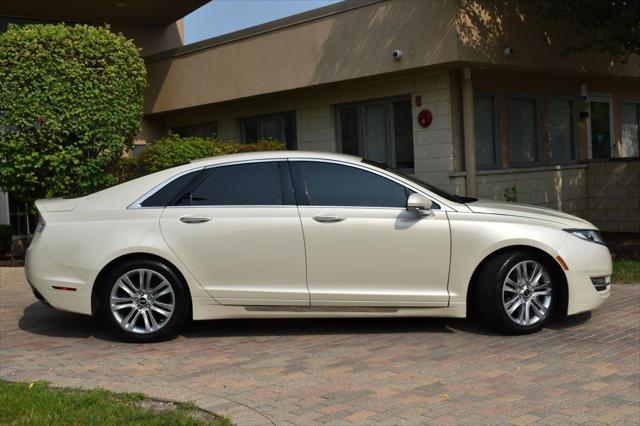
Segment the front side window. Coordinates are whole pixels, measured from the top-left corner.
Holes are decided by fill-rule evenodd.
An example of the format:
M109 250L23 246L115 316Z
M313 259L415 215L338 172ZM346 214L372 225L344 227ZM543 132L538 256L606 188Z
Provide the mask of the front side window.
M300 168L302 182L297 185L305 185L309 200L309 204L315 206L346 206L369 207L406 207L407 193L404 186L371 172L355 167L331 163L317 162L296 162Z
M538 161L538 125L537 102L535 98L509 98L508 101L508 136L509 161L513 165L529 165Z
M254 143L261 139L271 139L276 140L285 144L288 150L292 150L296 148L296 138L295 115L292 111L287 113L277 114L254 117L246 118L240 120L242 132L242 143Z
M573 102L570 100L550 100L548 104L548 128L549 150L549 155L551 163L560 163L575 160L575 147Z
M177 205L198 206L250 205L254 206L275 205L283 205L283 194L279 162L258 162L252 163L214 167L205 171L206 175L196 187L185 194L177 201Z
M620 108L621 134L621 148L620 157L636 157L640 156L640 103L622 103Z
M497 121L496 102L495 96L487 95L476 95L474 98L474 120L476 148L476 160L478 168L483 169L494 167L498 165Z

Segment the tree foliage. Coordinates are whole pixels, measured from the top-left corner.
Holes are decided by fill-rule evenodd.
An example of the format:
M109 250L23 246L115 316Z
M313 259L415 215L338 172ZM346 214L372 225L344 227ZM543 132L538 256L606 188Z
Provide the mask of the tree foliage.
M571 54L594 49L599 52L607 54L619 60L625 60L632 54L640 54L640 0L536 0L545 18L562 22L571 38L571 43L565 48L565 53Z
M244 152L282 150L286 148L283 143L270 139L264 139L255 143L245 144L222 142L216 137L209 138L181 137L176 134L170 133L169 135L154 142L145 149L138 160L138 174L146 174L189 163L190 161L201 158Z
M146 69L138 48L122 35L112 33L108 27L58 25L43 25L11 26L0 38L0 187L22 200L27 201L46 196L76 196L98 190L117 182L112 169L117 163L139 129L143 105L143 91L146 84Z

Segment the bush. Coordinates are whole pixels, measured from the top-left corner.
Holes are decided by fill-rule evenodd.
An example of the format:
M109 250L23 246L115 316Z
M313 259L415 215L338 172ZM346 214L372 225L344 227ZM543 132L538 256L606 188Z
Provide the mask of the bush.
M0 224L0 256L4 256L9 254L12 246L12 230L10 225Z
M3 162L0 172L0 187L22 201L29 201L41 197L76 196L96 191L117 182L112 170L138 131L143 111L143 93L146 82L146 69L138 48L123 36L110 32L109 26L59 25L43 25L9 26L8 30L0 35L0 158Z
M222 142L216 137L208 138L184 137L171 133L169 135L156 141L145 149L139 158L139 173L146 174L185 164L196 159L242 152L266 151L281 150L285 149L284 144L274 140L261 140L256 143L245 144Z

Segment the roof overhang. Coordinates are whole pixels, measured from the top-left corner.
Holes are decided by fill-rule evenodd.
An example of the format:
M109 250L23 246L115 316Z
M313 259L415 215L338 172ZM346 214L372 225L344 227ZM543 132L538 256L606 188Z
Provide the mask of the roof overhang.
M122 23L159 26L168 26L211 0L62 0L55 1L47 0L3 0L0 9L0 15L30 18L49 19L58 21L85 22L94 24L109 23Z

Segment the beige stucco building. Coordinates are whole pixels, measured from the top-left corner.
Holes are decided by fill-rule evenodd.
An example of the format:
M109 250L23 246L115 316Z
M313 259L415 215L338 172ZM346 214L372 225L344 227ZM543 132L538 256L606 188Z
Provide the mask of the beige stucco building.
M143 128L136 141L140 147L171 130L186 135L218 134L222 139L249 142L265 136L280 139L291 149L345 152L388 163L453 192L548 206L586 217L605 231L640 232L640 171L639 148L640 94L640 58L633 57L624 65L596 52L565 57L560 53L567 40L566 27L543 22L531 1L504 2L477 0L351 0L182 47L182 21L168 23L166 18L151 31L124 23L111 25L133 38L143 49L149 72ZM166 2L167 9L182 4L172 12L180 16L207 1Z

